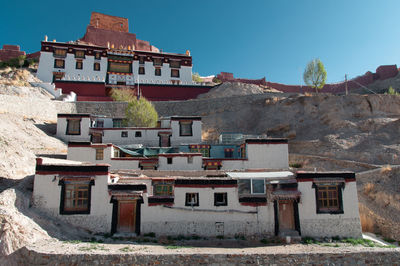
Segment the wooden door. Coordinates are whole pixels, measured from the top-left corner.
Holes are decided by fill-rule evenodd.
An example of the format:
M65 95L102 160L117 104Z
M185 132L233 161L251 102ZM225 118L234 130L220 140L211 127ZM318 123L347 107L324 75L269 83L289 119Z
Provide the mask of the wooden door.
M286 200L288 201L279 201L279 230L281 231L286 229L287 230L295 230L294 212L293 201L292 201Z
M136 218L136 201L119 201L118 206L118 220L117 231L120 232L135 232Z

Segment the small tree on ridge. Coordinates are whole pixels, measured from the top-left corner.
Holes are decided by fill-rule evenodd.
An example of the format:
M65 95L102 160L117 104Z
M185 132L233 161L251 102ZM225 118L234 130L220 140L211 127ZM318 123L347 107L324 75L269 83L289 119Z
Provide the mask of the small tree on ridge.
M318 59L314 59L308 63L304 72L303 77L304 82L309 86L315 89L315 90L317 94L319 89L322 89L325 84L327 76L327 73L324 66L322 62L317 58Z

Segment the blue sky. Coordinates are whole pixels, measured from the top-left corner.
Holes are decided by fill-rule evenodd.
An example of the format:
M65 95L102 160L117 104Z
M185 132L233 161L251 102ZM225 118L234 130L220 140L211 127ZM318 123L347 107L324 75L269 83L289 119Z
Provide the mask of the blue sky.
M38 1L7 1L2 4L2 15L0 19L0 44L19 44L26 52L34 52L40 49L40 41L47 34L51 40L64 41L75 40L83 36L92 11L129 18L130 32L136 33L139 39L146 40L167 52L183 53L189 48L193 57L194 71L204 75L216 74L222 71L233 72L236 77L251 78L265 77L269 81L291 84L299 84L302 80L302 74L308 61L317 57L321 59L325 66L328 74L328 82L337 82L343 80L346 73L351 78L369 71L373 71L381 64L400 64L400 29L399 25L400 1L396 0L375 1L371 0L354 0L350 1L338 0L292 0L270 1L266 0L238 1L209 0L195 1L190 0L112 1Z

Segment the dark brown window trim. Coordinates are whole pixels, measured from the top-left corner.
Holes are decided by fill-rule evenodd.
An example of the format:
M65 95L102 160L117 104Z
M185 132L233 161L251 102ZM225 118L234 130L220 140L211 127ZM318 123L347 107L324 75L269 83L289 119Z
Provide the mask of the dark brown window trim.
M67 119L66 134L67 135L81 135L81 119ZM79 121L79 128L78 133L69 133L69 125L70 121Z
M93 70L96 71L100 71L101 70L101 66L100 63L96 62L93 64ZM98 67L96 70L96 65L98 65Z
M214 193L214 206L228 206L228 197L227 192L218 192ZM224 194L223 198L224 196L225 198L225 202L217 202L217 194Z
M68 210L64 210L65 198L65 184L64 180L60 180L58 185L61 186L60 206L60 214L62 215L66 215L85 214L90 214L91 204L91 188L94 184L94 180L91 180L88 185L89 185L88 194L88 208L87 210L73 211Z
M342 182L337 184L338 188L338 200L339 206L338 210L328 210L320 209L318 197L318 186L314 183L313 182L312 188L316 189L315 190L316 211L317 214L342 214L344 213L343 206L343 194L342 192L344 188L344 183Z
M54 62L54 68L59 68L64 69L65 67L65 60L63 59L55 59ZM62 60L63 64L61 67L57 66L56 62L58 61L56 60Z
M139 66L138 70L138 74L141 75L145 75L145 67L143 66Z
M75 69L79 69L82 70L83 68L83 61L81 60L76 60L76 62ZM80 68L79 66L80 64Z
M199 206L199 193L186 193L185 196L185 206ZM188 202L189 196L189 194L195 194L197 198L197 203L193 204L193 205Z
M78 59L85 59L85 55L86 55L85 51L81 50L75 50L74 53L74 57ZM77 53L78 51L83 52L83 56L77 56Z
M179 69L171 69L171 77L178 78L180 77L180 73ZM177 75L173 75L174 70L177 71L178 74Z

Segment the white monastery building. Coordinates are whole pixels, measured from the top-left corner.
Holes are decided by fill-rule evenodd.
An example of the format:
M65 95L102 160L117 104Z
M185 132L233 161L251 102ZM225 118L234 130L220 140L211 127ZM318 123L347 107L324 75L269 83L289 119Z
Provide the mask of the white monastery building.
M170 117L161 119L157 128L123 128L120 120L86 114L58 114L57 137L69 142L67 160L56 161L43 158L37 158L33 197L34 207L75 225L94 232L132 234L154 233L158 235L194 235L212 237L254 236L259 237L275 236L346 237L361 237L361 228L359 216L355 174L351 172L291 172L288 162L288 143L286 139L280 139L247 137L239 134L222 135L219 143L206 143L201 140L201 117Z

